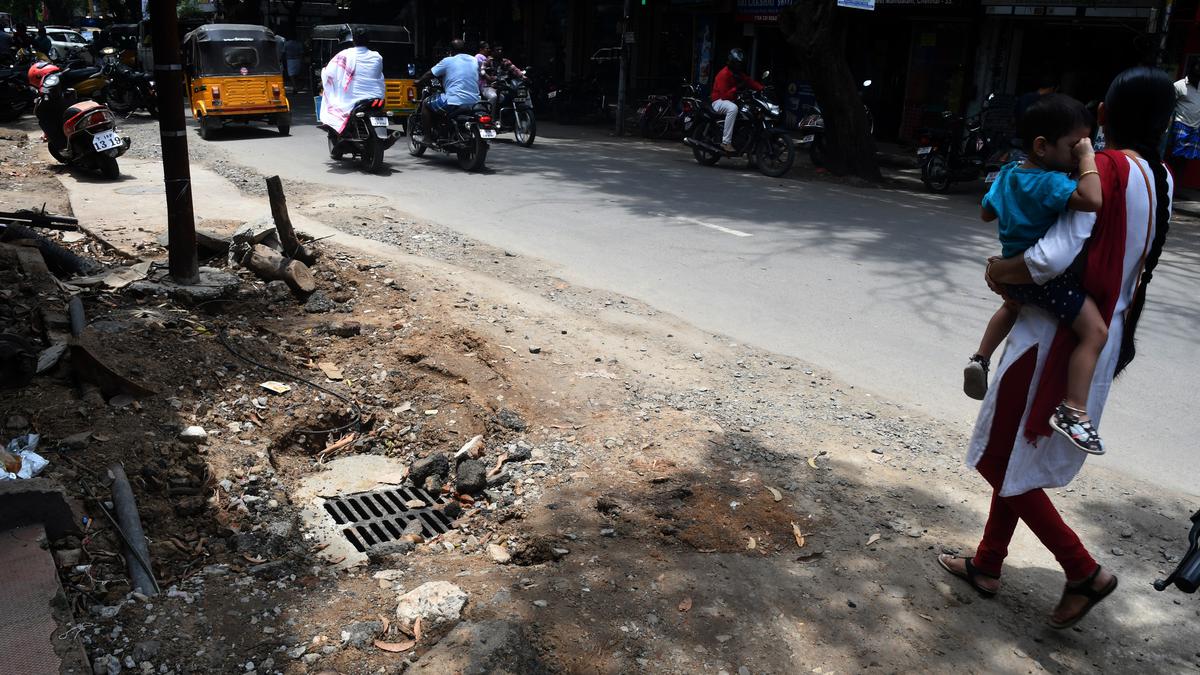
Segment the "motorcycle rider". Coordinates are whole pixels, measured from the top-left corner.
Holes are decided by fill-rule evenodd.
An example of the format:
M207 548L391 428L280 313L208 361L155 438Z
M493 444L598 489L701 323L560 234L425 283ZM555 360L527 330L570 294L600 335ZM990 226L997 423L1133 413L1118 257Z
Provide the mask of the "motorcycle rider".
M354 107L359 101L385 98L385 83L382 67L382 56L370 48L371 38L369 31L363 28L355 28L352 35L353 45L337 53L322 71L322 102L319 117L320 122L338 134L342 133Z
M721 149L728 153L736 152L731 142L739 110L735 100L738 90L747 87L756 91L762 91L764 86L745 73L745 58L743 50L735 48L729 52L727 64L715 77L711 95L711 105L714 111L725 116Z
M475 57L479 67L479 86L481 98L494 108L497 101L497 92L493 85L496 78L490 68L492 50L487 42L480 42Z
M39 25L37 34L32 40L32 45L36 51L49 57L53 58L53 46L52 41L44 25Z
M523 80L527 79L524 71L519 68L503 55L503 45L497 43L491 50L491 54L485 66L486 71L491 75L493 82L502 75L506 75L511 78ZM500 101L498 96L495 100L491 100L493 117L498 117Z
M480 75L479 62L469 53L463 39L455 39L450 42L451 55L441 60L422 76L416 83L418 89L434 77L439 77L443 86L443 93L429 97L422 106L422 134L432 134L435 113L451 116L458 108L469 108L480 102L480 92L479 85ZM414 139L420 142L425 141L420 134Z

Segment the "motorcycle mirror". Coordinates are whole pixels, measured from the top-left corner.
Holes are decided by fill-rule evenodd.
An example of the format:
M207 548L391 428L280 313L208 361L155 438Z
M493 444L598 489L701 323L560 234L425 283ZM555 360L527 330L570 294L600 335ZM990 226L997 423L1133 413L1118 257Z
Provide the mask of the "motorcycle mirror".
M991 92L987 98L988 101L992 101L995 97L995 93L993 92L992 94Z
M762 74L761 79L766 79L770 77L771 71L769 70L764 70Z
M871 79L867 79L863 81L862 85L865 89L865 87L869 87L871 86L873 81Z

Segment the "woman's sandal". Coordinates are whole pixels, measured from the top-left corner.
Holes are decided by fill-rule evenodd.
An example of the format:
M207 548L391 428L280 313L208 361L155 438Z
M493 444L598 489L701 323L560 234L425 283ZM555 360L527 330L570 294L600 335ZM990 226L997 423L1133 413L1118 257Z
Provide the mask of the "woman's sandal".
M1051 628L1062 630L1073 627L1087 615L1093 607L1110 595L1118 587L1118 578L1114 575L1109 583L1104 588L1097 590L1091 587L1102 568L1098 565L1095 571L1083 581L1077 584L1066 584L1064 588L1063 597L1070 595L1085 597L1088 601L1078 613L1071 618L1063 622L1056 622L1051 618L1046 621Z
M999 580L1000 576L994 576L981 571L973 563L972 557L966 556L958 556L950 558L964 560L965 566L965 572L960 572L950 567L941 554L937 558L939 564L948 572L952 575L963 580L980 594L982 597L990 599L996 596L997 592L980 586L977 581L977 577L985 577L991 579Z
M1068 406L1064 403L1058 406L1050 419L1049 424L1053 429L1067 438L1079 449L1087 453L1095 455L1102 455L1106 453L1097 431L1091 421L1081 419L1081 415L1087 413Z

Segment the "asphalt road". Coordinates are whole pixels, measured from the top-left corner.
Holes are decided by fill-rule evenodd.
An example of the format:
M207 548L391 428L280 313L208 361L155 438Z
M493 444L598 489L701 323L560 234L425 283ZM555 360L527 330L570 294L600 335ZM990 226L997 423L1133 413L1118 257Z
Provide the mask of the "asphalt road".
M484 174L466 175L450 157L431 152L419 159L408 156L405 138L389 152L387 175L366 175L328 158L324 136L310 124L298 117L290 138L265 130L232 131L217 141L239 161L265 174L343 187L348 193L384 196L399 209L499 247L556 264L563 279L632 296L714 332L826 367L851 384L969 428L978 406L961 393L961 371L997 302L982 282L983 259L998 250L993 229L978 220L976 192L937 196L791 179L770 179L746 170L744 162L725 162L711 169L697 165L683 145L618 141L597 130L543 125L536 145L528 150L503 141L494 144ZM1189 459L1196 455L1200 424L1188 392L1197 373L1197 334L1200 330L1200 241L1194 220L1177 223L1152 288L1140 335L1139 357L1115 387L1101 430L1111 453L1092 461L1196 495L1200 493Z

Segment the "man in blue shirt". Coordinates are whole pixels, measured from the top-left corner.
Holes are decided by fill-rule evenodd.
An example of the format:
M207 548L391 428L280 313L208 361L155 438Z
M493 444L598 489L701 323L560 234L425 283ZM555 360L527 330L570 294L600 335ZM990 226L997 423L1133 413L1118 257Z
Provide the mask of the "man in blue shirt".
M456 39L451 42L451 55L441 60L419 79L415 86L421 86L436 76L442 81L443 92L427 99L422 107L422 133L430 133L433 128L435 112L450 115L463 106L469 108L480 102L479 77L479 65L475 57L468 53L464 41L460 39Z

